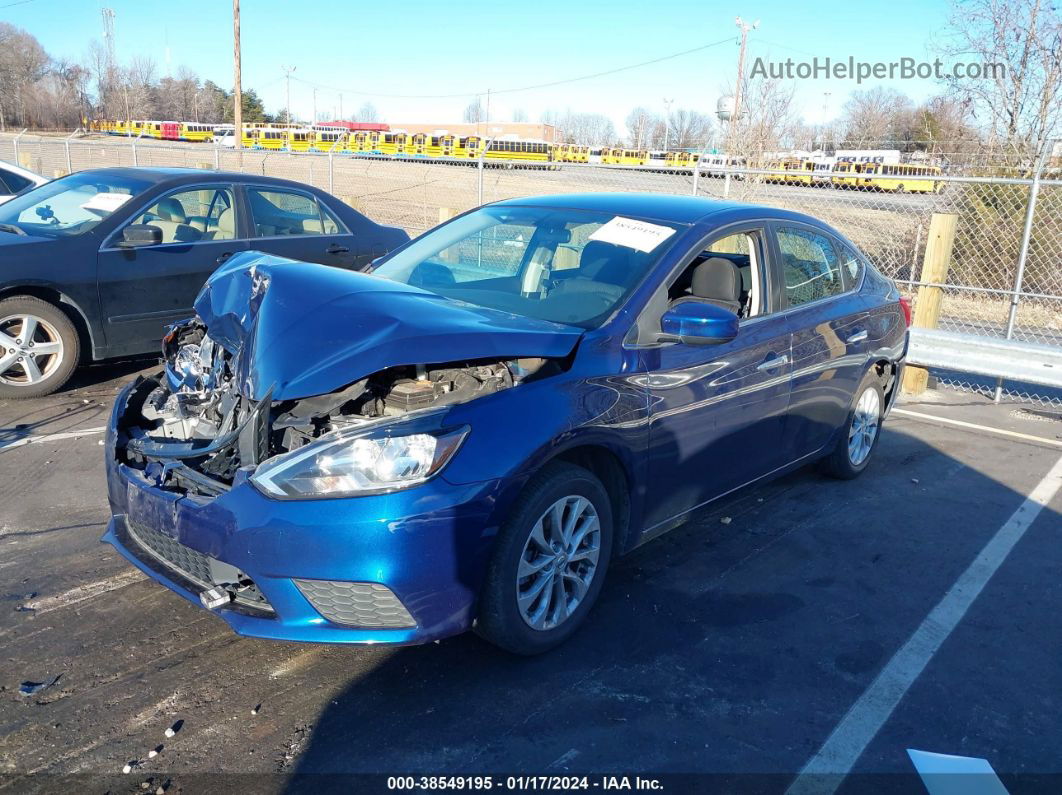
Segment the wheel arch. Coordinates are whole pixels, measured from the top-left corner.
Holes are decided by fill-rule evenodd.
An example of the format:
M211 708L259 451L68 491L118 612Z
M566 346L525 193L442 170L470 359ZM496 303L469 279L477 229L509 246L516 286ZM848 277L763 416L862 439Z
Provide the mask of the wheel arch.
M602 482L609 497L614 525L613 556L621 554L633 546L632 529L632 518L633 514L632 497L634 492L632 474L619 455L607 446L598 442L578 443L560 450L539 465L543 467L555 461L561 461L579 466L589 471Z
M26 284L28 285L11 285L0 288L0 300L21 296L33 297L47 302L55 306L66 314L73 324L78 333L82 354L82 360L96 358L95 353L97 347L92 328L84 312L76 302L63 292L51 286L44 285Z

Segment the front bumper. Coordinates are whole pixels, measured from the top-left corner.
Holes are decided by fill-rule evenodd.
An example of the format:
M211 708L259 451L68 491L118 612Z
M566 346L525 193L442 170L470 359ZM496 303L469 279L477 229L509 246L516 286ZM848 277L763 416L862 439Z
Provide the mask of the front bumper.
M384 495L312 501L279 501L266 498L245 480L217 498L180 495L157 487L139 470L120 463L116 455L116 425L132 385L118 396L105 444L107 484L112 517L102 540L113 545L131 564L197 606L209 572L236 569L255 583L251 590L215 612L239 634L280 640L335 643L423 643L470 629L496 528L493 523L500 481L455 486L440 476L410 490Z

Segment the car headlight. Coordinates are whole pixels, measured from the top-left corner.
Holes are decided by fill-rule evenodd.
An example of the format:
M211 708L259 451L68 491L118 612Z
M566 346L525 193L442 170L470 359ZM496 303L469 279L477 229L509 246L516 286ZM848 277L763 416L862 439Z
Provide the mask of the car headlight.
M349 436L311 444L293 453L281 456L263 465L249 480L268 496L291 499L329 498L391 492L423 483L439 471L452 457L467 434L467 427L455 431L387 436Z

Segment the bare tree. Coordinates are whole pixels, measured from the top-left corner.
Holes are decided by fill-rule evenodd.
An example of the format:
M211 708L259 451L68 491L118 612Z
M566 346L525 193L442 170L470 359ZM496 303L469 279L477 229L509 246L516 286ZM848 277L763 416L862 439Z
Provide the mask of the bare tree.
M528 121L528 116L526 111L522 108L518 108L513 110L512 115L512 121L515 123L522 123Z
M668 146L673 149L701 149L706 148L714 131L713 121L708 115L696 111L685 109L679 109L672 112L669 117Z
M485 116L483 107L479 97L477 96L466 106L463 112L463 121L467 123L479 123L485 120Z
M638 150L651 146L650 141L653 128L660 122L659 117L640 106L633 109L628 115L625 121L628 135L627 141L631 147Z
M1057 134L1062 123L1062 17L1056 4L1042 0L965 0L954 2L943 49L950 56L1004 67L985 76L951 79L948 83L953 95L968 102L973 113L983 121L993 141L1016 152L1027 151Z
M878 86L868 90L854 90L843 108L842 122L845 132L845 144L854 148L865 148L882 144L886 148L900 148L908 138L913 104L908 97L895 89Z
M358 122L372 123L380 121L379 113L373 103L367 101L360 106L354 116L354 120Z
M44 77L50 59L35 37L23 30L7 23L0 22L0 129L4 129L7 121L22 124L26 122L26 93L29 87Z

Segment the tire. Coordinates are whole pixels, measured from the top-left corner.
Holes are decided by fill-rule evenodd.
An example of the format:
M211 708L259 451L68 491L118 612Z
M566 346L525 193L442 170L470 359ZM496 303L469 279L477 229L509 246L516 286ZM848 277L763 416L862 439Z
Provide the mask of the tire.
M55 305L31 296L15 296L0 301L0 399L17 399L41 397L55 392L67 382L78 365L80 354L80 340L76 329L68 316ZM27 322L31 324L32 340L24 339L23 332ZM23 362L31 364L28 369Z
M856 392L846 423L834 449L822 460L822 467L825 473L833 477L846 480L853 479L862 473L868 465L879 438L885 405L883 387L872 369L865 376ZM861 444L856 441L857 433L862 435Z
M475 630L484 639L512 653L529 656L545 652L561 644L577 631L597 599L605 579L613 545L613 519L608 495L600 481L585 468L557 461L546 466L529 481L499 532L481 599ZM577 521L570 535L572 545L561 554L543 553L541 543L533 538L538 529L538 538L547 542L553 540L553 508L562 504L562 529L573 516ZM593 528L595 518L597 530L590 529L577 543L580 528ZM557 577L552 572L566 572L556 589ZM596 555L591 572L591 550L596 544ZM529 575L518 578L522 562ZM579 596L577 582L585 583L585 591ZM578 561L567 560L573 552L581 557ZM562 594L565 606L558 611L554 606L560 604ZM534 618L540 614L538 626L533 625ZM549 564L542 564L543 558L551 558Z

